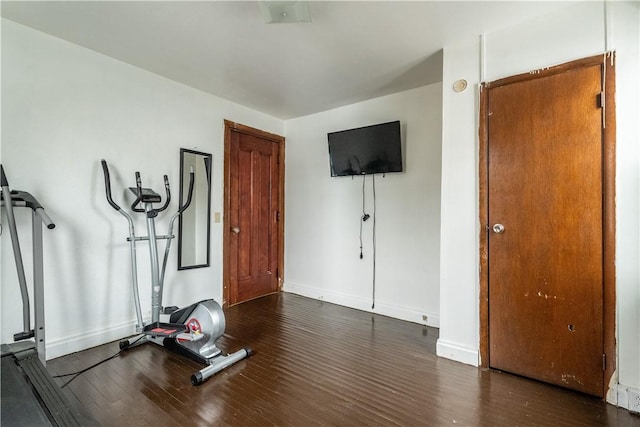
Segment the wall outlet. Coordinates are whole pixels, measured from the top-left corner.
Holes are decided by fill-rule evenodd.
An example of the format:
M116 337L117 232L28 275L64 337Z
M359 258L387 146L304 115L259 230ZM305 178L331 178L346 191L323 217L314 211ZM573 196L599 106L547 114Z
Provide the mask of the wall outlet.
M640 390L629 390L628 393L628 399L629 399L628 403L629 407L628 406L629 411L637 413L640 413Z

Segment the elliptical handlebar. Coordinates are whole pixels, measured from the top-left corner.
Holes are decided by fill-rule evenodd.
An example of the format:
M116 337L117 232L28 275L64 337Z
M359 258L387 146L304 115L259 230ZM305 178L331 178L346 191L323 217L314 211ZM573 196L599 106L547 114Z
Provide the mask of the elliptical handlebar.
M186 203L182 206L179 207L178 214L182 214L190 205L192 200L192 196L194 187L195 175L193 168L191 168L190 173L190 180L188 194Z
M157 209L157 212L161 212L167 209L171 200L171 195L168 177L169 176L165 175L162 177L164 178L164 182L166 195L165 203L161 208Z
M110 174L106 160L102 159L101 162L104 177L106 198L109 204L116 210L125 213L119 205L113 200L110 179ZM136 198L131 205L131 210L140 213L144 213L146 210L138 206L143 201L143 190L140 172L136 171L135 173L136 181ZM171 194L169 180L167 175L164 175L163 178L166 195L165 201L162 207L153 210L156 214L165 210L168 208L171 201ZM194 172L191 170L190 177L190 183L187 203L179 209L178 213L182 213L191 203L192 195L194 184ZM3 173L2 175L2 179L6 180Z
M136 171L135 173L136 179L136 198L131 205L131 210L135 212L142 213L147 211L143 208L139 207L139 203L143 202L144 196L144 190L142 186L141 177L140 172ZM163 176L166 195L165 201L162 207L154 209L150 211L155 215L167 209L170 203L171 199L171 195L169 183L167 174Z
M101 161L105 183L105 187L106 197L108 202L115 210L120 211L122 210L118 204L113 200L111 191L110 176L108 166L106 161L103 158Z
M146 211L142 208L138 207L138 205L141 201L143 196L140 173L137 171L135 172L136 182L136 198L131 205L131 210L135 212L142 213Z

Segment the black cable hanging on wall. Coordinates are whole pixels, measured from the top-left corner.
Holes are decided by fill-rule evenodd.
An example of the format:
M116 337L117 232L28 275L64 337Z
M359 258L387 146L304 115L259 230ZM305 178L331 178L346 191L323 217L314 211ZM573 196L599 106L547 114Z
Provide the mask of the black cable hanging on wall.
M369 215L365 213L365 191L366 175L363 175L362 192L362 215L360 218L360 259L363 259L363 222L364 222L369 219Z
M376 287L376 201L375 178L375 173L372 177L373 207L373 219L372 242L373 246L372 275L372 311L375 307ZM365 212L365 194L366 175L363 174L362 193L362 215L360 218L360 259L363 259L363 223L367 221L371 216Z
M373 235L372 239L373 245L373 259L372 263L373 269L372 298L371 307L372 311L376 306L376 176L372 175L373 206ZM360 218L360 259L364 259L364 255L362 241L362 224L372 216L365 212L365 207L366 193L365 191L367 179L367 175L362 175L362 215Z
M372 176L373 200L373 235L372 239L373 247L373 258L372 291L372 311L375 307L376 289L376 200L375 179L375 175Z

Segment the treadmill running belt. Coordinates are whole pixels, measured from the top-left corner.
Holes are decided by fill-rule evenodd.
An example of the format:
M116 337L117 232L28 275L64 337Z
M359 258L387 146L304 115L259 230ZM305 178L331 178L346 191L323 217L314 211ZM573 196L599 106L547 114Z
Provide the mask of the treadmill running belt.
M1 364L1 382L0 399L1 403L0 418L0 424L4 427L21 426L50 426L53 424L49 420L46 412L41 406L39 402L33 393L31 386L25 378L21 371L14 356L10 354L2 357Z
M2 344L2 351L0 405L0 423L2 427L19 426L64 426L75 427L96 425L96 423L80 414L71 404L46 369L39 360L37 351L34 347L12 352L10 345Z

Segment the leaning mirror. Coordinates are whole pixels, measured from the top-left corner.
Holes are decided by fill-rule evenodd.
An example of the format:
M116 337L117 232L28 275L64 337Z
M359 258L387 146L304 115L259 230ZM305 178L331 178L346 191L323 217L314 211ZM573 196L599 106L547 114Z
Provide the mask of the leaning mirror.
M180 152L180 208L187 202L190 182L190 172L194 171L194 184L191 202L179 217L178 247L178 270L210 266L210 223L211 201L211 175L212 155L183 148Z

